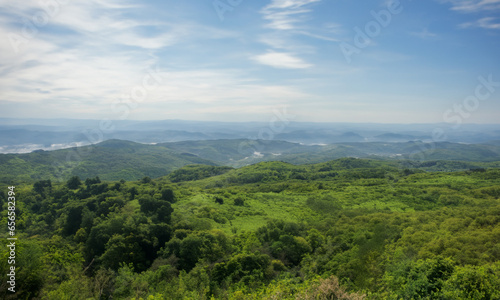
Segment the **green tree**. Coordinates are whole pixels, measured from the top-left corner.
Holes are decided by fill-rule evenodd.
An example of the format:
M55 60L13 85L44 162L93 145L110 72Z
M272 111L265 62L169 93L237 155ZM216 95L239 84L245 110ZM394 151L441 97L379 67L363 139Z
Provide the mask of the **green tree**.
M500 263L496 262L495 264L480 266L469 266L457 267L449 279L444 283L443 290L443 295L448 299L483 299L487 300L492 299L500 299Z
M41 180L34 183L33 188L34 191L39 194L42 194L47 191L50 192L52 187L52 183L51 180Z
M397 296L406 299L420 299L428 297L435 298L441 298L443 285L448 279L454 271L454 265L453 261L447 258L436 257L437 258L415 261L407 261L403 262L397 267L385 275L385 280L388 285L389 289L393 291Z
M244 200L242 198L238 197L239 198L234 199L234 205L237 206L244 206Z
M66 185L68 188L73 190L78 188L83 184L78 176L73 176L67 181Z
M0 259L0 270L5 278L9 278L9 280L3 280L0 284L0 298L5 299L32 299L37 298L44 283L44 271L42 267L42 250L37 241L31 240L19 240L15 241L6 241L2 248ZM7 281L10 281L10 273L15 272L15 294L7 289L13 286ZM10 252L11 246L15 254L15 258L11 258ZM15 265L7 262L15 260ZM14 272L9 268L15 266Z
M279 241L274 242L271 246L272 254L276 257L289 262L294 265L298 265L302 259L304 255L312 251L311 247L304 238L300 237L295 237L288 235L283 235L279 237Z
M66 218L65 224L63 228L63 234L66 235L71 235L75 234L78 229L79 229L82 222L82 214L83 208L81 207L71 207L68 212Z
M161 199L170 203L174 203L176 202L176 198L174 193L172 189L163 189L161 192Z
M146 176L147 177L143 177L141 180L141 183L146 184L151 183L152 181L152 179L150 177Z

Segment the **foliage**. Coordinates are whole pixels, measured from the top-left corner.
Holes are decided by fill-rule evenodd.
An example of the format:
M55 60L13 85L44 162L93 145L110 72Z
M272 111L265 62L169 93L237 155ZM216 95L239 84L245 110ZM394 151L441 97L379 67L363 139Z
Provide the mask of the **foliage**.
M21 184L16 188L16 223L19 234L16 263L19 289L15 299L191 299L498 299L500 287L500 214L499 183L500 173L497 169L469 170L453 172L424 172L409 165L402 168L392 162L345 158L313 165L294 165L283 162L263 162L238 169L192 165L161 178L153 179L144 176L132 181L107 181L99 174L83 178L73 177L64 183L47 179ZM2 222L7 223L7 187L1 184ZM7 247L2 247L0 271L7 275ZM9 299L6 290L4 281L1 298Z

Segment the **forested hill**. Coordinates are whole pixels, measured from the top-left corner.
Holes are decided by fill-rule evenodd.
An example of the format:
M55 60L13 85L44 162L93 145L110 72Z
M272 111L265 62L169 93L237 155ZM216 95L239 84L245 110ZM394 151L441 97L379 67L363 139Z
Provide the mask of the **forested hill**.
M155 178L165 175L176 169L189 164L197 164L216 165L217 163L186 153L179 153L173 150L160 146L141 144L127 141L115 140L109 140L95 145L52 151L37 151L27 154L0 154L0 161L1 181L6 182L10 180L27 181L46 179L59 180L66 180L72 176L77 176L84 178L99 176L103 179L112 180L135 180L147 176Z
M316 163L324 162L339 158L348 157L385 159L400 160L429 161L443 160L452 161L485 162L500 161L500 146L493 144L470 144L443 142L427 143L416 141L396 143L376 142L343 143L315 145L307 145L280 141L258 140L216 140L214 141L192 141L158 144L173 150L195 154L200 157L226 165L237 167L261 161L270 161L279 160L295 164Z
M314 165L295 165L283 162L264 162L236 169L222 166L190 165L157 179L145 177L138 181L104 181L97 177L84 179L73 177L61 183L43 179L32 184L20 183L13 189L16 199L16 279L18 283L15 298L7 292L5 279L0 285L0 299L13 299L273 299L500 299L500 169L479 169L457 172L427 172L377 160L345 158ZM1 222L7 225L7 185L0 183ZM1 247L0 272L8 274L8 247ZM108 143L104 148L112 150L118 143ZM1 226L0 233L6 237L7 226Z
M488 167L500 167L500 146L496 145L410 142L400 143L352 143L325 145L306 145L281 141L251 140L237 139L229 140L189 141L151 145L119 140L109 140L95 145L52 151L36 151L26 154L0 154L0 182L9 182L13 180L34 181L44 179L63 181L75 176L86 178L98 176L106 180L136 180L146 177L157 178L168 174L186 165L194 164L217 165L240 167L264 161L282 161L298 165L324 162L343 157L369 158L392 161L403 167L420 168L424 170L437 171L463 170Z

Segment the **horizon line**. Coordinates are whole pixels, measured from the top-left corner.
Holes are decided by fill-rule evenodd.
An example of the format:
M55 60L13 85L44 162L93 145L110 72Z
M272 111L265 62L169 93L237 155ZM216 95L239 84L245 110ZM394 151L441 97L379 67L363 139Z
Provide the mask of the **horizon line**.
M168 121L177 122L194 122L217 123L237 123L241 124L250 123L267 123L270 121L259 121L255 120L251 121L225 121L203 120L177 119L128 119L124 120L116 119L107 119L103 118L99 119L75 118L22 118L4 117L0 117L0 120L25 121L80 121L99 122L104 120L111 122L164 122ZM300 124L356 124L371 125L375 124L384 125L437 125L456 126L456 124L444 122L412 122L408 123L388 122L342 122L308 121L288 121L289 123ZM500 125L500 123L464 123L459 126L468 125L493 125L495 126ZM25 125L37 125L35 124L22 124ZM11 125L9 124L0 124L1 125Z

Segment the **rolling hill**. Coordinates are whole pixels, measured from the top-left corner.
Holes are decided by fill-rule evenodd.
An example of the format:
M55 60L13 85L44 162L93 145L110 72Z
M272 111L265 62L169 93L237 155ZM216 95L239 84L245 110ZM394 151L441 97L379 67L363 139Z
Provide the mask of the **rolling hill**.
M153 177L159 177L167 174L185 165L196 164L217 165L213 162L187 153L179 153L161 146L147 145L127 141L109 140L96 145L52 151L37 151L27 154L0 154L0 162L1 180L5 182L12 179L31 181L42 179L64 180L72 176L78 176L82 178L89 178L98 176L106 180L135 180L146 176Z
M177 142L152 145L119 140L110 140L94 145L51 151L38 150L28 154L0 154L1 181L6 182L13 179L31 181L43 179L66 180L72 176L87 178L98 176L107 180L135 180L145 177L158 178L187 165L196 164L219 166L241 167L265 161L282 161L296 165L326 162L335 159L348 157L384 160L392 160L400 169L409 166L429 171L445 171L492 167L500 167L500 146L494 145L473 144L408 142L404 143L384 143L376 142L332 144L328 145L307 145L282 141L234 139L235 140L210 140Z

